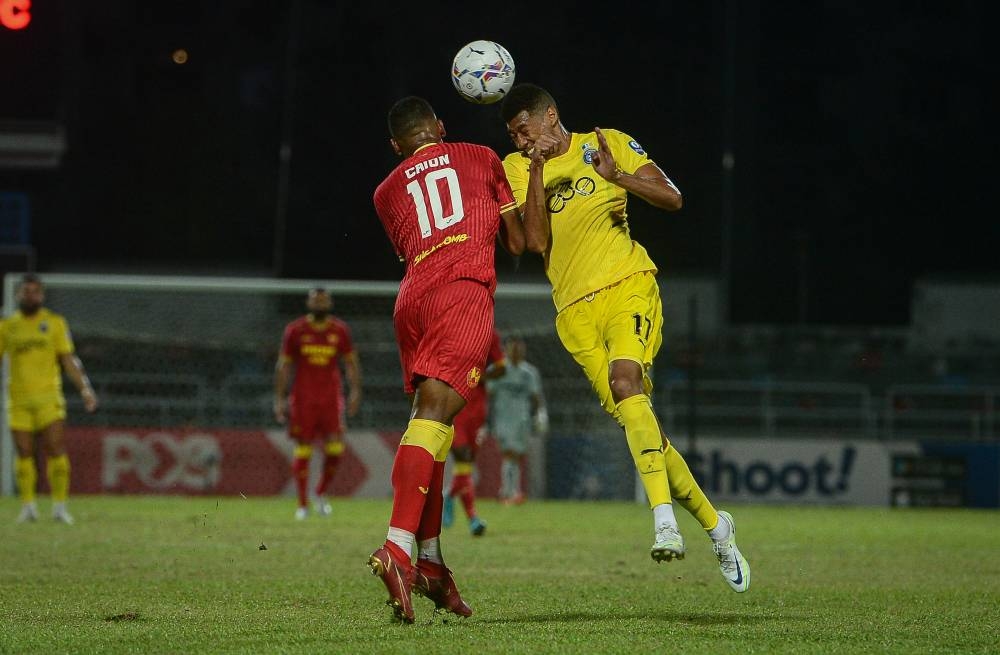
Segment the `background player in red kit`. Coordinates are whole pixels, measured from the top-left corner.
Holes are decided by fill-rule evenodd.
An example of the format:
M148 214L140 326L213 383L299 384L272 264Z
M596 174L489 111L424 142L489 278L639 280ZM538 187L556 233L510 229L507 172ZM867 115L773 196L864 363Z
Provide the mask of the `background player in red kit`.
M321 477L315 489L317 513L324 516L332 512L326 494L344 448L342 439L344 430L344 397L339 363L343 361L350 388L347 411L350 417L357 413L361 398L361 369L347 323L329 314L333 306L332 298L326 290L318 288L309 291L306 302L308 314L288 324L284 331L281 352L276 368L274 410L276 420L280 423L288 422L289 436L296 441L293 458L292 473L296 484L298 500L296 519L303 520L308 513L309 464L314 445L323 445L324 461ZM294 371L294 381L290 397L286 401L287 385Z
M472 536L481 536L485 534L487 524L478 514L475 504L475 485L473 480L479 433L485 423L488 412L488 402L485 382L503 375L506 369L506 359L501 343L499 334L494 330L481 383L475 387L473 395L454 419L454 438L451 451L454 462L451 486L445 498L442 519L444 527L450 527L454 520L454 500L457 496L462 503Z
M393 150L404 159L375 190L374 204L384 228L406 268L394 310L394 323L401 361L404 391L413 395L413 413L395 456L392 474L393 506L386 543L369 557L369 566L385 585L396 620L413 623L411 589L433 601L438 608L464 616L472 615L441 556L440 539L444 468L454 433L451 423L480 382L493 329L495 285L494 246L498 233L505 248L515 255L524 251L524 232L499 157L487 147L465 143L443 143L444 128L427 101L413 96L397 101L387 116ZM416 565L411 564L415 541L419 554Z

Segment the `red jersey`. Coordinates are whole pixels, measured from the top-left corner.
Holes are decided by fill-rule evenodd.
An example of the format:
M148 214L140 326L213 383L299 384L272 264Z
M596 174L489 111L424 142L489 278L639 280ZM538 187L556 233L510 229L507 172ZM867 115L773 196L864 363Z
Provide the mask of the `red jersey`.
M295 376L290 396L298 403L327 403L341 394L342 385L339 364L340 358L354 351L350 330L345 322L330 316L322 323L317 323L304 316L288 324L284 332L281 357L295 364Z
M375 208L397 254L407 265L396 303L397 309L433 289L458 279L469 279L483 283L492 293L495 288L494 244L500 225L500 214L514 208L516 204L499 157L488 147L465 143L438 143L423 147L400 164L377 188L374 195Z

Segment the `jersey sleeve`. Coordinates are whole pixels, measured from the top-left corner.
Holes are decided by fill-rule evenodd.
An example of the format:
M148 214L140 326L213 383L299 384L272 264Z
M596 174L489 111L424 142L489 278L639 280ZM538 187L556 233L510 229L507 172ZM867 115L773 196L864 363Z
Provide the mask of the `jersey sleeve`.
M62 355L74 353L74 346L71 334L67 322L61 317L53 322L53 344L57 355Z
M496 154L491 151L491 167L495 177L495 187L501 214L517 207L520 203L516 202L511 186L506 174L504 165Z
M505 173L515 201L518 206L522 205L526 202L526 198L528 183L528 162L527 158L523 157L520 152L515 152L505 157L502 164Z
M282 340L280 357L282 361L289 362L293 361L296 350L296 333L293 324L289 324L285 329Z
M2 357L5 352L5 342L6 324L7 326L6 320L0 320L0 357Z
M608 129L603 132L617 164L625 173L632 174L644 165L653 162L646 152L638 142L630 136L622 132Z

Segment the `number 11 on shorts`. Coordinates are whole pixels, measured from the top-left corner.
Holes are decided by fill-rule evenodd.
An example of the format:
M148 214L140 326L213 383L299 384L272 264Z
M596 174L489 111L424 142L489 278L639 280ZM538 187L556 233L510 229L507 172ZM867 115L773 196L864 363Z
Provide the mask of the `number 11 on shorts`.
M634 329L636 336L637 336L644 341L648 341L650 334L652 325L651 320L647 317L643 317L640 313L636 313L632 315L634 322ZM645 333L643 337L643 325L645 325Z

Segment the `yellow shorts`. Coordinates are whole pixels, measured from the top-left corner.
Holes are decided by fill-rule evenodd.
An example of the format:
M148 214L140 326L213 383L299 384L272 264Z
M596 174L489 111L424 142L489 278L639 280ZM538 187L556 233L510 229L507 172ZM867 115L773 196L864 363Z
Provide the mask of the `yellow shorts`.
M39 432L57 421L64 420L66 416L66 407L64 398L57 396L49 396L23 401L9 402L8 420L11 431Z
M563 309L556 317L557 332L563 345L581 367L592 385L606 411L613 416L615 409L609 382L609 367L611 362L620 359L631 360L642 366L647 395L652 392L652 384L648 374L650 366L662 343L662 304L654 272L635 273L617 284L593 293Z

